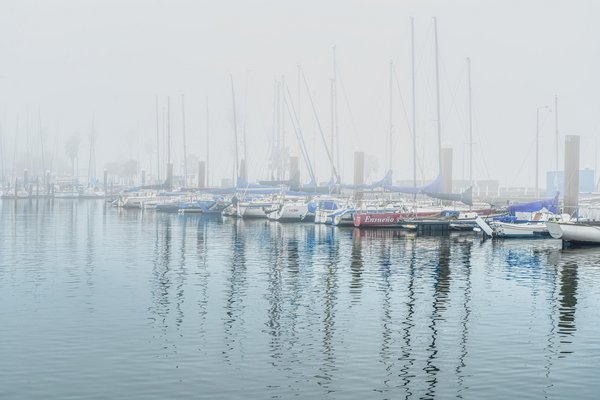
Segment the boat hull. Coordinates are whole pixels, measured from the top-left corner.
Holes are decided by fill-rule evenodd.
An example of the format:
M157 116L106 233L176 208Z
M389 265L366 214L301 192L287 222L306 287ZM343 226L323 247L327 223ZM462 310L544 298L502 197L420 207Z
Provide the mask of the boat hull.
M372 211L368 212L354 212L354 226L366 228L369 227L397 227L407 220L417 218L422 218L438 216L440 211L424 211L416 213L400 212L387 211L387 212Z
M354 226L359 227L398 227L398 224L406 218L404 213L387 212L381 213L354 213Z
M584 224L567 223L547 222L548 230L550 234L553 238L560 239L564 241L569 242L588 244L595 244L600 245L600 226L596 225Z
M305 204L283 204L277 209L267 215L268 219L277 221L282 222L298 222L303 221L304 217L308 212L308 206Z
M498 222L493 225L495 236L502 238L526 238L545 237L549 236L548 228L545 223L527 224L519 224Z
M272 204L264 204L260 205L238 205L238 216L245 219L252 218L267 218L267 215L264 210L272 207Z

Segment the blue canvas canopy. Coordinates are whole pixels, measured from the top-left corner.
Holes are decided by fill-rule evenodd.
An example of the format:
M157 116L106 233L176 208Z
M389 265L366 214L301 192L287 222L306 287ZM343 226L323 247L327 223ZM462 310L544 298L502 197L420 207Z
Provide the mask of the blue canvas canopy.
M343 184L339 186L344 189L365 190L373 189L383 187L389 187L392 183L392 172L393 171L389 170L382 179L373 183L369 184L361 184L353 185Z
M440 174L435 180L428 184L423 186L418 187L404 186L394 186L390 185L385 187L385 189L391 192L403 193L410 194L417 194L426 192L431 193L441 193L443 184L443 178Z
M544 208L553 213L557 212L559 200L559 193L557 192L554 198L549 198L526 203L514 204L508 207L507 210L512 216L517 212L534 212L542 210Z

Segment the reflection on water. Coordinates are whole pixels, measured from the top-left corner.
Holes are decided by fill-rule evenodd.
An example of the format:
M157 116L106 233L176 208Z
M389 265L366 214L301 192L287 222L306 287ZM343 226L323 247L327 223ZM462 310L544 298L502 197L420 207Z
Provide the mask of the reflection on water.
M600 317L590 306L600 300L600 250L561 250L558 241L481 241L476 236L417 237L407 231L342 229L327 226L172 215L132 210L116 210L99 201L38 201L0 202L0 311L4 322L1 326L0 392L3 398L96 397L110 389L120 398L202 397L207 398L377 398L586 397L597 384L591 366L600 357L596 336Z
M558 333L562 336L561 343L568 344L572 343L570 337L574 335L576 330L575 323L575 310L577 303L576 293L577 291L577 266L574 262L563 265L560 271L560 288L559 299L560 305L559 312ZM570 353L573 351L561 350L563 354Z

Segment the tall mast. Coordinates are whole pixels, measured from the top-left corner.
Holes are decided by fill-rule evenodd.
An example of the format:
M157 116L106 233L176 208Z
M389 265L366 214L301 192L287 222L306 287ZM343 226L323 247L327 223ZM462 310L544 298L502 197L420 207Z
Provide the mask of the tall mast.
M247 178L248 159L247 156L247 139L246 135L247 115L248 117L247 108L247 104L248 82L248 77L249 73L247 69L246 74L244 92L243 115L242 139L243 141L243 152L244 174L245 174L244 178Z
M90 149L88 169L88 188L90 185L92 180L95 179L96 168L95 161L95 116L93 113L92 118L92 122L90 136Z
M188 175L187 170L187 159L186 136L186 128L185 113L184 96L185 95L181 94L182 120L182 124L183 146L183 151L184 173L184 187L188 186L187 185L187 179Z
M233 115L234 140L234 152L235 150L234 159L234 168L233 181L235 187L237 182L236 182L238 171L239 166L238 155L238 148L237 125L237 117L236 112L235 95L233 79L232 75L230 75L231 87L232 93Z
M439 170L441 174L442 163L441 148L441 123L440 100L440 95L439 72L439 63L438 44L437 25L437 21L436 17L433 18L434 26L435 52L435 66L436 88L436 94L437 116L437 125L438 147L438 160Z
M168 96L167 99L167 166L168 170L169 170L171 163L171 134L170 127L171 129L170 122L170 96Z
M334 135L336 147L335 149L336 153L336 167L337 171L340 171L339 135L338 122L338 113L337 90L337 73L336 50L336 46L334 45L332 50L333 56L333 100L334 108L333 106L334 114Z
M330 149L327 143L326 137L317 114L316 109L306 77L302 70L302 75L308 99L310 103L313 113L323 145L324 150L325 149L332 171L332 178L334 178L336 184L340 183L340 178L335 166L333 156L333 149Z
M297 105L296 109L297 121L299 127L300 127L300 123L301 99L301 66L297 64Z
M413 184L416 189L417 186L417 157L416 134L416 103L415 80L415 56L414 33L414 19L415 18L411 17L411 53L412 75L412 116L413 150Z
M5 158L4 143L2 133L2 126L0 123L0 159L1 157L0 168L1 171L0 176L0 183L3 187L5 184L5 172L6 163Z
M40 141L40 145L42 164L42 175L45 181L46 171L46 165L45 161L44 144L42 128L41 113L40 109L38 109L38 125Z
M156 122L156 133L157 155L157 178L159 182L160 180L160 142L159 121L159 112L158 97L159 96L155 95L155 100Z
M210 177L209 170L210 172L209 147L209 107L208 96L206 99L206 187L210 187L209 179Z
M276 180L281 180L281 165L280 160L282 155L281 151L280 138L281 125L280 100L281 99L280 92L280 82L276 77L275 82L275 87L274 110L274 121L273 160L274 176Z
M555 95L555 108L554 106L555 112L555 190L558 190L558 183L556 178L557 172L558 174L559 162L559 140L558 117L558 104L557 95Z
M393 139L392 135L393 131L393 91L392 87L393 83L393 62L394 61L390 60L389 69L389 143L388 166L388 170L391 171L392 169L392 155Z
M468 103L469 125L469 184L473 186L473 147L472 124L472 98L471 75L471 62L470 58L467 58L468 87Z
M281 179L285 179L286 174L287 170L287 161L284 155L286 154L286 121L285 114L287 105L286 104L286 98L284 88L286 84L284 76L282 74L280 85L280 111L281 143L280 153L281 173Z
M334 139L335 135L335 127L334 96L334 79L332 78L330 82L330 96L331 118L331 125L330 142L330 146L332 154L332 176L334 176L334 170L336 169L335 164L337 160L335 148L335 143Z
M539 112L541 107L536 108L536 140L535 144L536 148L536 156L535 177L535 190L534 197L538 197L539 185Z

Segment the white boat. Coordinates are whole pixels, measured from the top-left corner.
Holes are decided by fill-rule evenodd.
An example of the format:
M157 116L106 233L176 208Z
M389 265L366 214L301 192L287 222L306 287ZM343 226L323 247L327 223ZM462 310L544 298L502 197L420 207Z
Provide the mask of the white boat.
M329 215L326 223L331 224L335 226L354 226L354 214L355 210L354 207L345 207L347 208L337 210L337 211Z
M331 215L337 211L341 208L345 208L348 203L347 199L343 200L338 198L334 198L325 196L313 199L309 205L309 211L311 207L311 205L314 210L314 223L319 224L325 224L327 223L332 224Z
M284 201L280 203L275 203L271 209L265 210L268 219L283 222L299 222L304 219L308 212L308 205L305 201L299 200L294 200L290 201Z
M148 194L140 193L139 193L119 197L119 199L114 202L113 201L113 205L124 208L133 208L142 209L144 208L143 204L156 200L156 195L153 193L146 193Z
M0 192L0 198L5 199L25 199L30 197L30 193L26 190L18 189L15 194L15 190L7 190L3 192Z
M267 215L264 210L267 209L271 209L273 206L273 202L269 199L252 199L254 200L239 202L237 205L237 216L241 218L267 218Z
M600 224L588 222L589 223L553 222L547 222L546 224L549 232L552 237L558 239L564 240L562 241L586 244L600 244Z
M63 190L59 191L55 191L54 194L54 198L57 199L76 199L80 198L80 194L79 191L75 190Z
M496 237L507 238L529 238L544 236L548 236L548 228L544 222L524 223L510 223L495 221L489 224L493 230Z
M562 215L555 214L545 211L541 211L539 212L531 213L532 220L518 223L510 222L494 221L489 224L494 232L494 236L502 238L526 238L545 237L550 236L547 224L548 219L557 219L564 221L568 221L570 217L566 214Z

